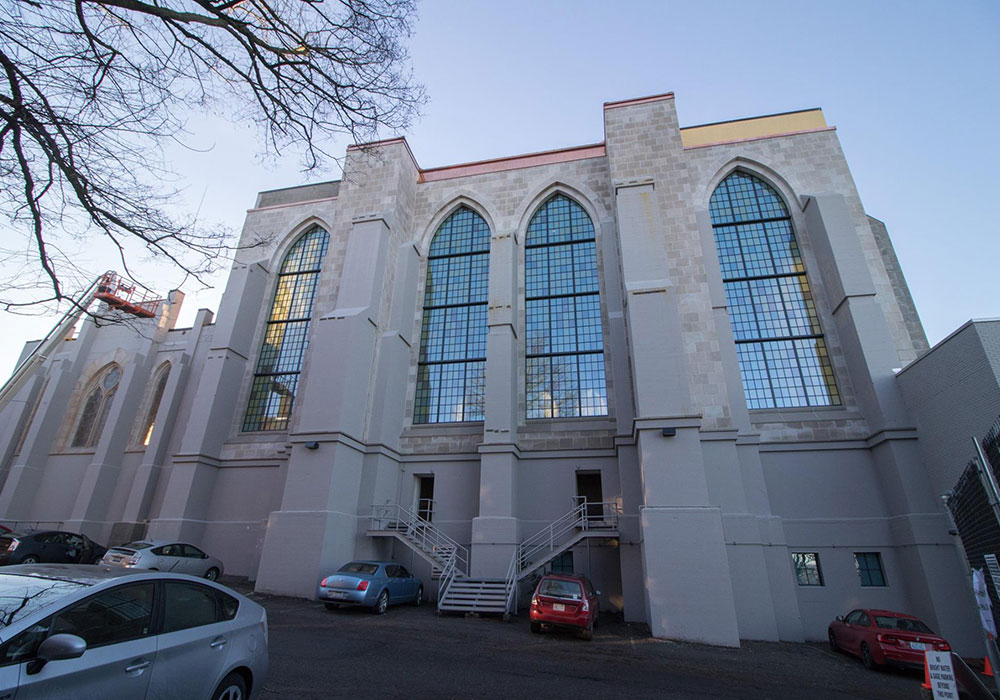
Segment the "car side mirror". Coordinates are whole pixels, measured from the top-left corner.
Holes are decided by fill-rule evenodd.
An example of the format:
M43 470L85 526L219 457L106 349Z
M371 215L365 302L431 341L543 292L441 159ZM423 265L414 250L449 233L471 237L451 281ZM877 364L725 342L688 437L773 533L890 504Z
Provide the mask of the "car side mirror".
M835 617L836 621L840 621L843 622L844 620L844 616L840 615L839 615Z
M36 674L50 661L78 658L88 649L85 640L76 635L62 633L50 636L41 643L36 652L36 657L27 664L26 671L28 675Z
M597 596L601 596L602 594L600 590L595 590L595 595Z

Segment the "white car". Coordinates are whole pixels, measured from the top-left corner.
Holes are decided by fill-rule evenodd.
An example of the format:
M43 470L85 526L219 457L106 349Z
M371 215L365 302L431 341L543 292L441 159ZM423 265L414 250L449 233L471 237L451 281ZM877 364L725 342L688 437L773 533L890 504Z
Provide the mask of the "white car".
M151 540L142 540L111 548L106 552L101 561L105 565L129 568L141 568L156 571L166 571L202 577L215 581L223 573L223 564L219 559L212 557L193 545L169 541Z
M268 633L266 612L261 606L222 585L188 576L159 572L142 572L96 565L39 564L4 567L0 574L0 697L33 700L39 698L72 698L76 700L168 700L250 700L259 697L268 668Z

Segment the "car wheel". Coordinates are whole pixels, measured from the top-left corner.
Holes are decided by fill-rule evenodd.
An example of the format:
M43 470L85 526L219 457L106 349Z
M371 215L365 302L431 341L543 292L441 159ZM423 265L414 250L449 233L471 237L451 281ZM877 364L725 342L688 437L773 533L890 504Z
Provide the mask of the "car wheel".
M834 632L831 629L828 633L829 645L832 652L837 653L840 651Z
M540 634L542 631L542 627L540 623L532 621L530 625L531 632L535 634Z
M205 577L208 580L213 581L217 580L220 572L218 568L212 567L206 572Z
M331 611L339 609L339 604L336 603L326 602L325 601L324 605L326 609Z
M244 700L247 696L246 683L242 675L234 672L226 676L216 689L212 696L212 700Z
M591 641L593 638L593 623L589 623L587 627L583 628L580 633L580 638L586 641Z
M379 595L373 608L373 613L377 615L381 615L385 613L388 606L389 598L387 591L383 590Z
M423 590L422 586L418 587L414 601L414 606L421 606L423 599Z
M39 558L35 555L29 555L20 560L20 564L35 564L39 563Z
M869 669L874 669L878 666L874 661L867 643L862 643L860 651L861 651L861 660L865 667Z

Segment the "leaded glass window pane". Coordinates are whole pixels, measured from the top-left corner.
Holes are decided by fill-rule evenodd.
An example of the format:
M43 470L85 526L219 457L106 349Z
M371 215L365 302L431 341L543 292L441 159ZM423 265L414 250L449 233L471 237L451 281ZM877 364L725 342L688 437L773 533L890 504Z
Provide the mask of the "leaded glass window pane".
M746 173L736 172L726 178L714 192L710 202L710 212L746 399L750 409L840 405L841 401L800 252L792 229L790 216L780 196L763 181Z
M526 318L526 412L528 418L549 418L608 415L607 404L595 232L590 218L579 204L561 194L556 194L542 206L529 223L525 244Z
M282 264L253 381L243 431L280 430L287 429L304 357L322 262L329 246L329 234L317 225L299 238L286 255Z
M414 414L415 424L474 421L483 421L485 405L484 399L490 230L484 219L471 209L462 206L442 223L431 242L428 257Z
M103 431L121 376L121 370L116 364L107 369L93 382L85 400L77 422L77 426L70 444L75 448L91 448L96 446Z

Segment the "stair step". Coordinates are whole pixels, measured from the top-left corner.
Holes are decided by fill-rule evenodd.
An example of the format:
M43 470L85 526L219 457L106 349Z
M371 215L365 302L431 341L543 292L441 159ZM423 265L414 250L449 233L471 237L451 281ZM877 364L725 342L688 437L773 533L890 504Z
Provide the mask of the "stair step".
M506 605L453 605L444 603L438 606L438 610L453 612L481 612L502 613L506 612Z

